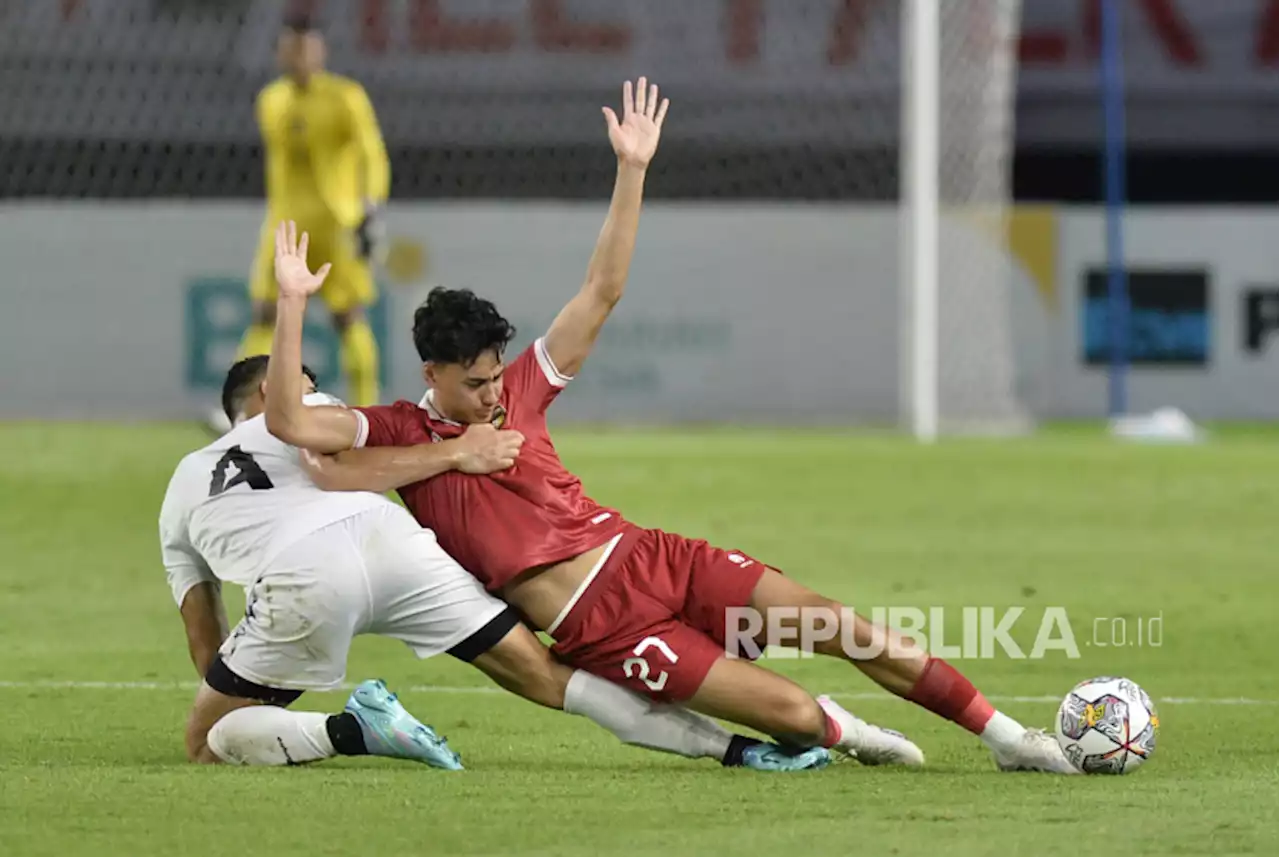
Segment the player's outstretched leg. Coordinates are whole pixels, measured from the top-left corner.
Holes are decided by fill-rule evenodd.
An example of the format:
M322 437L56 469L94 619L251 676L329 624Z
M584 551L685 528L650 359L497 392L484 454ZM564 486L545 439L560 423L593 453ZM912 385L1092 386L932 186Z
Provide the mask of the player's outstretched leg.
M827 764L826 751L821 749L798 752L778 745L728 731L714 720L678 705L654 702L613 683L581 670L575 670L569 680L565 696L565 712L586 716L615 734L624 743L656 751L676 754L691 758L710 758L718 760L724 767L742 767L761 771L786 772L810 769Z
M804 768L825 766L830 760L829 749L834 749L866 764L892 764L921 765L925 761L921 750L901 734L867 724L829 700L816 700L796 683L747 661L722 657L715 662L689 703L690 708L707 715L733 721L773 736L791 746L813 748L797 755L789 762L778 752L761 761Z
M1063 755L1054 738L1039 729L1028 729L1010 717L996 710L972 683L946 661L928 655L907 638L889 628L879 626L770 569L760 579L751 595L751 606L766 617L773 608L820 608L825 615L837 617L842 625L832 638L811 640L815 651L849 661L887 690L957 724L976 735L992 750L1000 770L1021 770L1071 774L1079 773ZM845 650L846 639L852 639L860 652L871 652L871 657L855 657ZM853 622L853 628L842 627L845 622Z
M815 766L813 758L800 758L777 745L729 732L715 721L679 706L654 702L605 679L557 661L524 624L517 624L498 642L469 661L506 690L545 707L588 718L628 745L695 759L706 758L717 760L725 767L743 767L767 771L789 771Z

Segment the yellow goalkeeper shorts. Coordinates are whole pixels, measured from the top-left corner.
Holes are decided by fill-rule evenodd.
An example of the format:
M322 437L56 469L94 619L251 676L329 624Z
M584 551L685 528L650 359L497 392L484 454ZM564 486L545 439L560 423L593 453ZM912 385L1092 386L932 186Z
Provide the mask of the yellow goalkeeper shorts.
M372 305L377 299L377 289L371 265L357 256L354 231L326 217L325 219L298 220L299 235L305 230L309 236L307 262L312 271L329 262L333 267L318 294L332 314L341 314ZM264 224L250 279L250 296L253 301L274 302L278 296L274 270L276 220L269 219Z

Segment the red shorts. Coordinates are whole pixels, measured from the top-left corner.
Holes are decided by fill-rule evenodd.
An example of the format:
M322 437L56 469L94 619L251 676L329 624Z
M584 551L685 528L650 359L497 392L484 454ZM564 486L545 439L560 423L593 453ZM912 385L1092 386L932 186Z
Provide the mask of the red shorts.
M723 550L709 544L656 530L636 530L624 534L587 590L552 634L556 641L553 651L565 662L661 702L683 702L695 694L714 663L726 655L726 625L742 627L726 610L749 605L751 594L767 567L743 552ZM746 658L753 653L737 649L734 654Z

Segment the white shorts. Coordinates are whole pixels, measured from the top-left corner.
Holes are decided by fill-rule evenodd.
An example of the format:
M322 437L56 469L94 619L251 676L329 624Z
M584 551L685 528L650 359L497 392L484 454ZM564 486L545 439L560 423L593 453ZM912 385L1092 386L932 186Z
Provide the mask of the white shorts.
M509 606L493 596L440 547L433 532L421 527L404 508L390 503L323 527L280 553L246 591L246 615L219 650L223 663L238 678L268 688L300 691L333 689L344 681L350 643L356 635L370 633L404 641L420 659L457 649L477 655L502 638L518 620Z

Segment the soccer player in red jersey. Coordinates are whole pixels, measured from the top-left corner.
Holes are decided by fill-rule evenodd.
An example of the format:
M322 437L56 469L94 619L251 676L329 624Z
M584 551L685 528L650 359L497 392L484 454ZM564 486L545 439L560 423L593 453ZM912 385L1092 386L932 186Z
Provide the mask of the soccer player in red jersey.
M636 691L792 741L844 750L867 763L922 764L922 753L902 736L864 723L825 696L815 699L793 682L749 662L759 647L741 645L731 634L734 611L820 610L842 623L835 638L813 641L814 651L850 661L881 686L979 735L1002 769L1075 773L1050 735L1026 728L994 708L967 679L946 662L745 554L632 523L586 496L579 480L564 468L548 435L546 410L582 366L624 288L635 244L646 170L655 152L668 104L641 78L635 92L625 85L623 119L603 108L619 166L611 205L581 288L544 334L507 365L503 354L515 331L491 304L466 291L435 289L415 315L414 336L430 391L420 402L332 412L268 394L268 427L286 442L327 454L362 447L319 464L316 478L331 489L398 490L407 507L458 562L555 640L554 651L562 660ZM397 472L417 447L473 430L499 427L521 431L525 440L515 467L483 478L454 473L407 485ZM299 308L280 306L278 316L301 334ZM297 374L297 366L280 366L280 372Z

